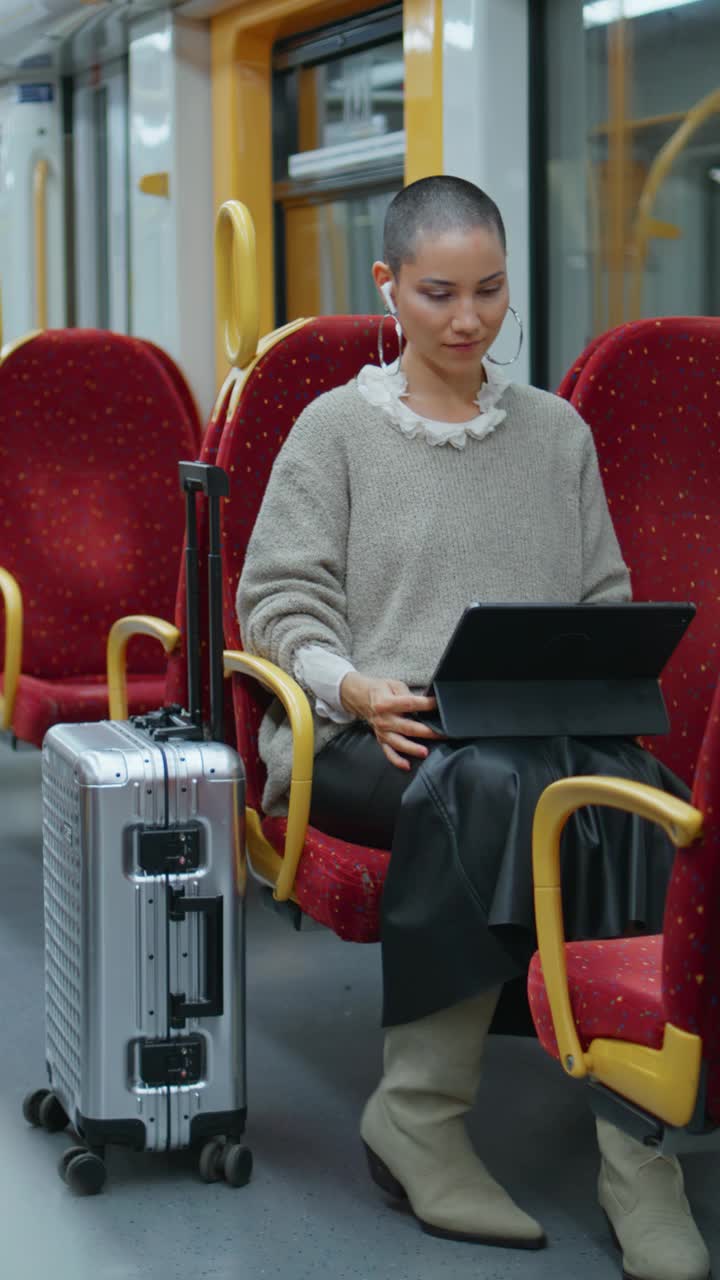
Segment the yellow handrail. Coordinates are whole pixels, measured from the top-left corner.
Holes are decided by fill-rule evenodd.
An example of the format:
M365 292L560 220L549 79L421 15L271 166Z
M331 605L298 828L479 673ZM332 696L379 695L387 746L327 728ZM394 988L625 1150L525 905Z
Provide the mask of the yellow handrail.
M224 203L218 211L215 234L215 255L218 316L223 332L226 357L231 366L213 406L211 421L216 423L226 402L225 419L229 420L234 414L244 385L261 357L287 336L307 322L304 318L294 320L259 338L258 286L254 223L248 209L239 201L231 200Z
M34 236L35 252L35 307L38 327L42 329L47 328L48 322L47 244L47 215L46 200L49 165L47 159L40 159L35 164L33 178Z
M23 610L21 590L17 581L9 571L0 568L0 594L4 600L5 618L4 686L0 699L0 729L4 731L9 730L12 726L14 706L21 667L23 628Z
M107 645L107 670L109 709L110 719L123 720L127 718L128 708L126 669L126 657L127 645L131 637L138 635L145 635L159 640L168 655L175 648L180 639L180 631L172 624L162 619L149 615L128 615L116 621L110 629Z
M649 241L655 234L675 238L675 229L653 219L652 212L658 193L678 157L686 147L694 134L709 117L720 111L720 89L708 94L688 111L683 122L662 147L652 163L639 200L632 235L632 274L630 292L630 319L640 319L642 307L643 276L647 255Z
M314 756L314 732L312 715L307 697L298 683L284 671L269 661L241 651L227 650L224 655L225 675L236 672L251 676L277 696L284 708L291 725L293 746L290 793L284 853L274 889L274 898L279 901L286 901L292 897L297 868L304 846L310 810Z
M223 331L225 352L230 365L243 369L256 355L259 333L259 309L255 227L247 207L238 201L227 201L221 206L217 216L215 238L216 284L219 316Z

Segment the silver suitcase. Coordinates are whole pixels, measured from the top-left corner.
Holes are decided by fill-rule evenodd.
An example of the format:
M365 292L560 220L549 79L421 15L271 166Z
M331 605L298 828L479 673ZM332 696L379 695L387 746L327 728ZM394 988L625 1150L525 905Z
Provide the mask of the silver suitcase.
M53 1131L70 1124L84 1145L70 1148L61 1161L61 1173L76 1192L88 1194L100 1190L105 1180L104 1148L112 1143L155 1152L197 1146L202 1177L211 1182L224 1175L235 1186L249 1181L253 1157L241 1142L246 1120L244 934L244 769L236 751L203 733L200 714L197 609L197 550L188 565L189 713L175 707L129 721L60 725L45 735L42 760L47 1066L50 1090L37 1090L24 1101L26 1119ZM217 503L210 480L222 491L223 471L181 463ZM211 654L222 663L221 633L217 630L218 583L210 583ZM219 737L218 664L210 659L213 730Z

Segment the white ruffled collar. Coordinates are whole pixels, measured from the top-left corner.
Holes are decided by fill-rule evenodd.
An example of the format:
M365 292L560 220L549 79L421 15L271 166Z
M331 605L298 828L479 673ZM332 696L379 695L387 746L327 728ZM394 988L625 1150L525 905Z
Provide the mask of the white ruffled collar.
M410 409L403 398L407 392L407 378L397 362L386 371L372 364L365 365L357 375L357 388L367 402L381 409L391 423L408 438L422 437L427 443L435 446L449 444L458 449L465 448L467 436L480 440L492 432L506 417L506 411L496 406L510 383L491 362L483 361L486 378L475 400L481 413L468 422L454 423L441 422L422 417Z

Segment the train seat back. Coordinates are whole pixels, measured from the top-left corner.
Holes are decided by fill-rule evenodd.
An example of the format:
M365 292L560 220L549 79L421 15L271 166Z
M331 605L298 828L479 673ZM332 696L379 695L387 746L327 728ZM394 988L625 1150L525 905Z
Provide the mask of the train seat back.
M704 838L699 845L677 851L666 904L663 931L663 993L667 1019L676 1026L701 1037L707 1072L707 1112L714 1124L720 1125L720 915L720 681L713 699L695 771L692 803L704 816Z
M631 571L635 600L694 601L699 612L663 675L663 688L671 721L670 734L649 740L646 745L687 782L691 782L720 665L720 473L720 457L716 445L720 421L720 318L668 318L627 323L596 341L564 380L563 389L593 431L611 515L625 560Z
M571 400L577 382L588 362L597 349L607 339L607 332L603 332L590 341L567 371L557 388L557 394L563 398Z
M364 364L377 361L377 316L339 316L309 320L274 344L268 344L245 381L239 398L223 432L217 463L229 472L231 493L223 512L223 571L225 640L230 649L243 649L234 602L247 548L275 458L301 411L318 395L353 378ZM371 849L333 839L309 827L293 893L302 910L348 940L375 941L379 935L379 903L389 856L388 851ZM287 823L285 819L262 817L261 798L266 774L258 753L258 732L269 698L255 681L237 673L232 678L238 745L247 769L247 806L259 815L265 837L278 852L282 852ZM391 342L392 325L388 322L386 346Z
M178 397L183 405L187 418L193 425L195 435L199 440L203 432L203 426L198 406L191 388L183 372L173 359L163 348L147 339L143 339L143 344L159 363L167 375Z
M120 613L172 611L185 516L175 468L179 458L195 456L199 445L197 422L191 419L165 368L142 341L90 329L41 332L12 348L0 366L0 565L19 582L23 605L22 667L11 723L16 736L39 745L48 727L59 719L95 718L107 713L105 674L107 631ZM138 639L128 655L130 708L141 710L163 698L165 658L157 644Z

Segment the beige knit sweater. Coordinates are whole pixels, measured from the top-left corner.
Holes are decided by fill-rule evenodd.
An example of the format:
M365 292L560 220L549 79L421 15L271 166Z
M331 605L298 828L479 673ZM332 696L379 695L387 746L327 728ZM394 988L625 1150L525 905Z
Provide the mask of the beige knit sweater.
M402 679L414 690L423 691L458 619L469 602L569 602L622 600L630 597L629 579L610 520L590 430L567 401L533 388L510 385L501 399L507 417L483 440L468 439L465 449L430 448L423 440L406 438L360 395L354 381L320 396L300 415L275 463L249 546L236 603L245 647L291 673L298 648L315 643L350 659L362 674ZM274 702L262 723L259 746L269 774L263 802L267 813L285 813L291 766L291 733L281 707ZM344 725L315 717L315 751L320 750Z

